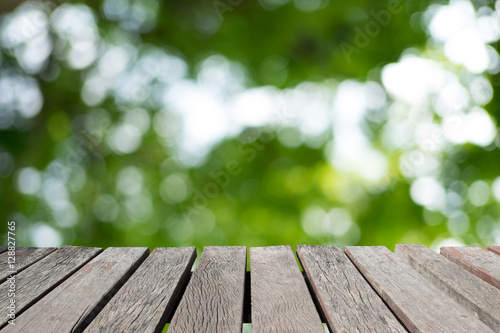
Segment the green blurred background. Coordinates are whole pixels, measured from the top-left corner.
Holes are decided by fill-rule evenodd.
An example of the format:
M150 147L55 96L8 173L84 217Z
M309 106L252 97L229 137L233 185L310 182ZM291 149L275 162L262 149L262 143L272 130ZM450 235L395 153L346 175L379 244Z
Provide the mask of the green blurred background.
M500 245L500 161L498 136L500 65L497 44L500 37L499 1L390 1L268 0L162 1L106 0L102 2L2 2L0 29L0 210L3 221L16 220L18 245L150 246L223 245L263 246L280 244L383 245L393 248L395 243L421 243L435 248L447 244Z

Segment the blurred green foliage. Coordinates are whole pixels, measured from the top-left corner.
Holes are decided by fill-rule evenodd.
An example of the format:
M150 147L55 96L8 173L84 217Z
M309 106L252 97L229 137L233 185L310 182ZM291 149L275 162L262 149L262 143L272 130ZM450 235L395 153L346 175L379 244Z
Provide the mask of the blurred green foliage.
M183 163L180 140L172 136L161 136L172 126L182 127L182 117L162 104L164 87L174 83L145 70L142 77L119 77L122 84L138 79L139 89L128 94L146 94L146 98L126 99L112 87L96 103L84 98L85 84L99 87L99 80L88 83L109 45L124 45L133 55L121 71L126 72L139 64L139 59L156 50L180 59L187 65L185 80L196 80L204 60L220 56L233 66L230 72L240 72L245 90L270 85L291 91L304 82L332 85L331 95L344 80L381 82L382 70L387 64L397 62L405 52L434 52L445 68L461 77L467 74L463 67L451 65L431 38L424 23L431 1L407 1L394 3L402 9L361 48L356 42L360 32L375 21L374 14L387 10L388 2L360 0L344 2L323 0L197 1L145 1L109 0L104 2L25 3L3 14L1 69L4 87L19 87L21 95L30 91L13 78L35 78L43 99L43 106L31 117L14 108L0 117L0 148L3 156L0 160L0 209L4 220L16 219L20 244L68 244L92 246L176 246L235 245L260 246L280 244L385 245L391 248L398 242L419 243L436 246L445 240L471 244L490 245L499 240L500 213L494 180L499 176L500 157L494 141L484 145L451 143L438 154L439 167L435 175L446 192L444 207L437 209L424 208L412 200L411 187L416 178L401 173L401 157L415 147L391 149L384 145L384 128L391 120L390 99L378 109L382 120L364 122L360 125L373 147L384 154L387 161L387 171L382 181L375 183L336 167L329 155L339 136L331 128L309 141L294 125L248 125L227 134L207 147L196 163ZM71 37L64 38L64 28L57 28L55 12L62 9L77 8L94 19L97 36L89 39L95 46L96 57L87 64L77 65L94 50L82 43L84 50L76 64L70 61ZM50 50L39 67L32 69L21 60L31 37L9 44L9 18L25 15L20 31L40 30L43 24L28 12L32 7L49 19L46 28ZM127 142L127 133L113 142L119 124L137 107L145 111L125 123L135 125L146 119L137 148L120 148L120 142ZM499 118L498 76L493 72L483 74L493 83L493 99L485 107L494 120ZM488 200L480 205L470 200L470 185L483 180L488 186ZM360 50L347 56L341 47L347 44ZM33 46L34 57L41 55L44 45ZM452 210L448 203L457 195L459 203ZM493 4L475 2L476 9ZM442 116L430 116L438 125ZM74 36L84 35L87 31L82 28ZM453 229L454 219L459 223L459 230ZM160 111L168 119L160 122ZM13 94L4 88L0 95Z

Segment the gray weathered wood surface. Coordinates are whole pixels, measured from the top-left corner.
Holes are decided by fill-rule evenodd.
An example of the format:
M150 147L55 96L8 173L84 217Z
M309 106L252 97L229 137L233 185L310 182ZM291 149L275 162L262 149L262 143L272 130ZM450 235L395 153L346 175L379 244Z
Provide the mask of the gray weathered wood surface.
M459 247L443 247L440 249L440 253L447 258L499 289L500 289L500 256L497 255L478 246L463 246Z
M241 332L242 328L243 316L244 289L246 265L246 247L209 247L204 248L200 259L174 315L168 330L169 333L237 332Z
M273 246L273 247L250 248L252 320L252 330L257 333L270 332L311 333L324 333L322 323L290 246Z
M0 246L0 253L4 253L3 252L7 251L8 247L9 246Z
M489 245L488 250L496 254L500 255L500 246L490 246Z
M393 253L383 246L365 247L345 247L346 253L372 286L404 324L410 332L455 333L461 332L466 333L494 332L494 331L444 293L409 266L397 258Z
M147 256L150 251L146 248L109 248L85 265L74 274L27 310L16 319L16 325L7 325L1 333L11 333L15 332L24 333L32 332L43 333L73 333L82 332L85 327L97 314L109 299L137 267Z
M407 332L375 292L340 248L327 246L310 246L298 245L297 250L297 255L310 282L328 323L331 332L379 332L383 333L392 332Z
M84 333L115 332L125 333L126 332L157 333L162 331L166 323L167 317L171 317L171 313L179 295L186 283L196 256L196 247L188 248L156 248L152 253L118 292L86 329Z
M486 282L430 249L422 245L397 244L395 252L397 256L401 258L413 268L435 285L446 292L446 293L464 307L473 313L495 331L500 333L500 291Z
M82 247L64 246L40 260L21 272L16 277L16 289L15 293L16 309L17 317L27 308L37 301L67 278L78 269L103 250L98 248ZM9 283L6 281L0 285L0 307L5 309L12 298L8 298ZM3 327L9 319L6 315L0 318L0 327Z
M18 273L49 254L58 249L53 247L16 247L15 254L15 269ZM9 252L7 251L0 254L0 283L4 282L4 281L12 274L8 272L13 270L9 266Z
M246 272L246 247L205 247L195 272L189 271L197 253L194 248L158 248L149 256L148 248L110 248L99 254L102 249L64 246L53 253L54 248L16 248L16 260L21 268L16 276L16 326L6 324L6 316L0 319L0 332L55 333L83 332L87 333L122 332L160 333L171 318L168 333L215 332L242 332L243 319L252 321L252 332L324 333L321 317L327 322L331 332L381 332L462 333L500 332L500 289L483 280L498 277L500 247L490 247L489 251L478 247L442 248L442 256L424 246L399 244L396 248L397 256L384 247L346 247L345 254L339 248L327 246L298 246L297 254L305 270L301 272L290 246L250 248L251 272ZM10 284L4 282L0 287L0 307L6 309ZM9 252L0 253L0 268L8 269L6 261Z

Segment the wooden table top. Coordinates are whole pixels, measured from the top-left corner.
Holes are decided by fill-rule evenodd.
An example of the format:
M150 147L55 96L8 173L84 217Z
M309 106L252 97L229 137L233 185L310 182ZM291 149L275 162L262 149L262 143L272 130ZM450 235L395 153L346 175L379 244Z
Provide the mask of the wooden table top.
M296 250L297 260L290 246L255 247L249 249L249 262L247 262L247 247L205 247L195 266L196 248L157 248L150 253L149 248L98 248L67 246L59 248L0 248L0 306L3 313L0 320L0 332L38 333L103 332L165 332L174 333L239 332L251 322L251 332L301 333L346 332L442 332L458 333L500 332L500 247L443 247L439 254L422 245L397 244L395 253L382 246L365 247L361 246L346 247L344 251L338 247L301 245Z

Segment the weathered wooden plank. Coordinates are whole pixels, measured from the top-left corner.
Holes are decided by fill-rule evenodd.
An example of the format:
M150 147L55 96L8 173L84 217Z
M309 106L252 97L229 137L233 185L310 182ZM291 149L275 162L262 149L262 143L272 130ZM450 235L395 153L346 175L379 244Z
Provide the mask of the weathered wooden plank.
M279 332L324 333L322 322L308 290L306 283L298 266L290 246L274 246L270 247L250 248L251 281L252 325L253 332Z
M346 253L371 285L399 318L410 332L448 333L493 332L490 328L452 299L437 287L429 283L425 278L395 256L392 252L382 246L364 247L345 247Z
M191 268L196 257L196 248L156 248L153 252L90 324L84 333L117 332L131 332L152 333L162 332L167 320L171 315L176 300L187 282Z
M311 246L299 245L297 249L297 255L306 274L312 286L315 295L323 311L331 332L357 332L361 333L382 332L407 332L375 292L340 248L327 246Z
M18 316L25 310L40 299L72 274L103 250L99 248L82 247L64 246L45 257L21 272L15 277L15 298L8 297L10 285L9 280L0 285L0 305L2 309L7 307L11 299L15 299L16 311L16 316ZM5 316L0 318L0 327L4 327L10 317Z
M488 250L498 255L500 255L500 246L490 246L489 245Z
M478 246L463 246L459 247L442 247L439 252L445 257L459 265L463 268L489 283L495 287L500 289L500 257L497 255Z
M0 246L0 253L4 253L3 252L7 251L8 247L9 246Z
M241 332L243 319L243 307L246 261L246 247L217 247L205 247L197 266L193 273L179 305L173 317L168 330L169 333L203 332Z
M11 333L16 332L23 333L30 332L45 333L82 332L87 325L92 320L138 266L147 256L150 251L146 248L109 248L88 263L35 304L26 310L16 321L15 326L8 324L1 333Z
M395 252L397 256L401 258L429 281L444 291L461 305L473 313L496 332L500 332L500 291L486 282L430 249L422 245L397 244Z
M58 248L52 247L17 247L13 256L9 250L0 254L0 283L4 282L8 277L12 274L11 271L15 271L20 272L44 257L56 250ZM10 267L10 263L14 263L14 268ZM13 259L8 259L13 257L15 258L15 262L12 262Z

